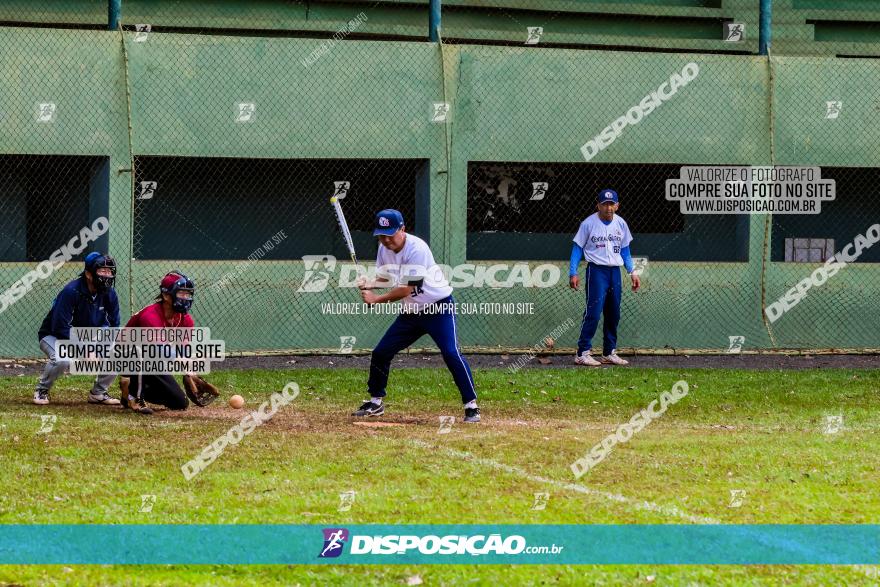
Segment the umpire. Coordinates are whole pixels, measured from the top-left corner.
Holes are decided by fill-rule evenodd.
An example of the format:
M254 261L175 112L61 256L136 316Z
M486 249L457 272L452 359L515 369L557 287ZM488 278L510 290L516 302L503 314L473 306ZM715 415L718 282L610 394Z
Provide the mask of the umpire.
M71 328L80 327L118 327L120 323L119 305L115 287L116 263L112 257L98 252L92 252L85 257L84 270L78 278L68 283L56 297L38 332L38 338L41 350L48 358L34 393L33 404L44 405L49 404L49 392L56 379L69 368L69 361L57 359L54 349L56 340L69 340ZM109 396L108 390L115 377L114 373L98 375L88 398L89 403L108 405L119 405L120 401Z

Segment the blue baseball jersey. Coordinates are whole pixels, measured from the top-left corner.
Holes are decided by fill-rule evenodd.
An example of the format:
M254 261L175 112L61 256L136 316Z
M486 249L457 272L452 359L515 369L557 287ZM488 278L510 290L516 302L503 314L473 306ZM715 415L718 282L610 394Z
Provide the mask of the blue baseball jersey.
M89 291L85 275L67 284L56 297L50 310L44 319L38 332L38 340L50 335L62 340L68 340L71 327L118 327L120 323L119 305L116 291L112 288L106 291L93 294Z

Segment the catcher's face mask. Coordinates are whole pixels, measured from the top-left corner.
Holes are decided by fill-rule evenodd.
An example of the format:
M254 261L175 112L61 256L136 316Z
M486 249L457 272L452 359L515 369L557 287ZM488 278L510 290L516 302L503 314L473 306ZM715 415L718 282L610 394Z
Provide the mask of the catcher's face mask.
M176 279L172 284L161 287L162 293L167 293L171 297L172 307L176 313L187 314L192 307L194 295L194 282L184 275L180 273L175 273Z
M114 287L115 283L116 267L115 261L111 256L98 253L91 253L86 257L85 264L85 270L91 277L93 283L98 291L106 291Z

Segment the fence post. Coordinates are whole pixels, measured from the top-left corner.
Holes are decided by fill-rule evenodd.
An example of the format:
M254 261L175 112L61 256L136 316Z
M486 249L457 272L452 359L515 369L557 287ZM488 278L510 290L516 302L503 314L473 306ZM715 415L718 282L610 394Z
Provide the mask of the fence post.
M432 42L440 42L441 18L441 0L430 0L429 15L429 40Z
M108 30L116 30L119 26L121 11L121 0L108 0Z
M760 0L760 16L759 39L759 55L768 55L771 43L772 24L772 0Z

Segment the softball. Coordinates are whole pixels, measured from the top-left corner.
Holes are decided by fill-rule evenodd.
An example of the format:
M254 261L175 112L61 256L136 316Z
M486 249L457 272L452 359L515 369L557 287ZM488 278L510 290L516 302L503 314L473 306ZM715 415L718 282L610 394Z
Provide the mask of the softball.
M242 408L245 402L244 398L239 395L233 395L229 400L229 405L234 408L238 409Z

